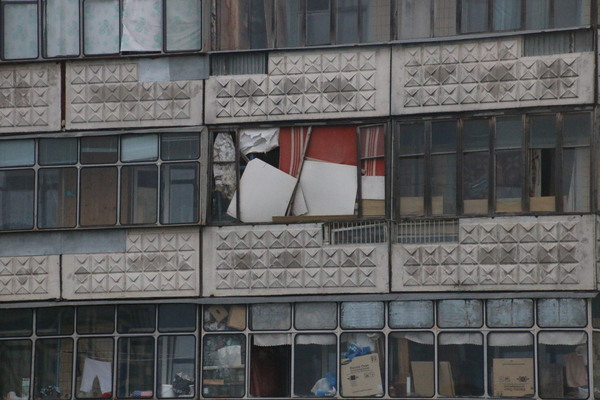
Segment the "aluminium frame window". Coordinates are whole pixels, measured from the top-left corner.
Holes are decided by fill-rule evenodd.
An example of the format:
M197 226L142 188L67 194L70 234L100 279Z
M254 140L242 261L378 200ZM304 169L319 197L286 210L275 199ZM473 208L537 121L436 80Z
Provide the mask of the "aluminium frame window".
M2 21L0 59L5 60L27 60L138 53L162 53L198 51L202 50L202 0L0 0L0 21Z
M397 121L394 139L394 176L392 188L395 194L394 212L396 218L415 216L486 215L527 212L587 212L591 211L593 172L591 167L592 153L592 113L588 111L564 111L557 112L516 114L510 113L486 117L464 117ZM411 154L415 134L422 136L417 140L425 144L424 150ZM419 127L416 134L414 126Z
M49 138L6 140L0 141L0 154L13 154L3 159L0 168L0 230L62 229L73 228L147 225L198 224L204 220L204 191L205 180L202 173L205 169L206 135L198 132L162 132L153 133L99 136L87 136L79 138Z

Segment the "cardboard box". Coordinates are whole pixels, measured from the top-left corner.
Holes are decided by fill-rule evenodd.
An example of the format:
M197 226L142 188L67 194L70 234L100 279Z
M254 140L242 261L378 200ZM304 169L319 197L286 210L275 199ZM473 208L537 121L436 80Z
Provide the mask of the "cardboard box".
M244 330L246 326L246 315L245 306L234 305L229 307L229 312L228 319L226 325L231 328L238 330Z
M358 397L383 395L383 390L379 360L378 354L375 353L356 357L351 360L343 359L341 363L341 369L340 374L342 395L349 397Z
M362 200L362 216L385 216L385 200Z
M209 307L208 306L208 311L214 319L216 322L220 322L226 317L227 317L228 313L225 307L221 306L214 305Z
M524 397L534 394L534 379L533 358L501 359L497 358L493 360L493 395L505 397Z
M412 376L414 388L414 392L420 396L427 397L433 396L434 392L434 362L424 361L411 361ZM452 375L452 371L450 363L446 361L440 361L438 374L439 384L439 391L441 395L448 396L454 396L455 392L454 383Z

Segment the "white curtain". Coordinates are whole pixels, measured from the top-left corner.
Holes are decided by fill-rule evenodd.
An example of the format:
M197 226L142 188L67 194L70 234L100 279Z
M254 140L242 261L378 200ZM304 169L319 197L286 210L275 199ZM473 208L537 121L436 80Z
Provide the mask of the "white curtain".
M292 338L291 334L253 334L253 344L256 346L266 347L288 345L292 345Z
M121 51L158 51L162 50L162 0L123 0L122 26Z
M312 344L321 345L336 345L337 341L335 335L327 334L304 334L296 336L296 345L308 345Z
M587 335L583 332L541 332L538 337L539 344L550 345L581 345L587 343Z
M488 335L488 346L500 347L521 346L529 346L533 345L533 335L526 332L520 333L492 333Z
M79 23L79 0L47 0L46 5L45 31L46 45L46 53L48 57L75 55L79 55L79 34L80 30Z
M200 0L168 0L166 3L166 48L171 51L180 50L193 50L201 48L201 7Z
M19 59L36 58L38 55L38 42L37 3L31 4L8 4L4 3L4 57L7 59Z
M113 54L119 52L119 4L118 0L86 0L84 3L84 52L87 54Z
M483 345L483 336L479 333L443 333L439 335L439 345Z

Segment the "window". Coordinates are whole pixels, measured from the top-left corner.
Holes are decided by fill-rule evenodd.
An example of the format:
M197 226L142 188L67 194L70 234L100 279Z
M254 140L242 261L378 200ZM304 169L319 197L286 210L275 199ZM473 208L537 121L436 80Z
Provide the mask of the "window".
M431 215L477 215L525 212L585 212L590 210L591 175L591 113L582 111L545 114L507 115L487 117L409 121L398 122L394 142L396 158L394 168L395 177L392 189L396 195L395 208L397 217Z
M50 229L100 226L170 224L198 223L201 214L200 179L201 174L200 139L199 133L164 133L152 134L33 140L4 140L0 145L0 230ZM32 220L37 212L37 221Z
M390 40L390 19L391 5L390 0L228 0L217 2L214 24L216 33L215 48L220 50L277 48L319 45L374 42Z
M90 55L115 54L133 52L153 52L196 51L201 49L201 0L13 0L1 0L1 10L3 46L1 51L2 59L11 60L64 57L77 57L83 54ZM80 40L84 47L80 48Z
M480 397L509 398L531 398L535 395L544 399L589 398L592 388L588 373L590 361L594 363L594 379L597 383L598 301L574 298L510 299L488 299L318 302L314 303L211 304L200 307L191 303L62 306L31 309L0 309L0 323L17 314L16 325L0 324L0 392L2 396L68 400L75 398L194 398L200 395L205 398L278 397L409 398ZM592 307L592 321L587 321L588 302ZM587 331L594 332L590 342Z
M280 218L287 219L300 216L313 217L325 215L355 215L357 209L361 216L376 217L385 216L385 163L384 157L385 129L382 125L364 126L330 126L241 129L236 132L213 132L212 155L212 176L213 180L212 221L269 222Z

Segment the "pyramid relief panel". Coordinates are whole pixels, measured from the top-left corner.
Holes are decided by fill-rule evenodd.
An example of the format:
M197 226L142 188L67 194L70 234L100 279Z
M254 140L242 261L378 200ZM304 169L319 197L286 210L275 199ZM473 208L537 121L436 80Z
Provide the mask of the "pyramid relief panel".
M530 217L482 219L461 219L459 229L459 239L457 243L413 245L392 245L393 269L393 291L452 290L589 290L594 288L595 274L593 263L597 244L594 239L596 220L591 216L558 216L554 217Z
M31 256L27 257L0 257L0 302L9 301L39 300L58 299L60 288L59 263L59 256Z
M375 116L388 115L389 100L389 49L369 50L361 50L293 52L277 52L270 54L268 64L268 74L225 76L212 76L207 82L207 98L216 99L207 105L207 123L247 122L251 121L303 119L342 118L357 116Z
M207 228L203 236L203 295L228 296L321 293L381 293L387 291L387 252L386 245L323 245L321 225L315 224L284 226Z
M64 297L68 299L101 298L116 298L126 295L132 297L199 296L199 229L182 229L180 230L131 230L126 235L126 253L118 253L63 255L63 264L62 273Z
M580 104L593 102L592 82L594 75L594 56L592 52L530 57L522 57L522 42L519 38L461 43L450 43L394 48L392 58L392 70L396 72L392 76L392 113L405 114L519 107L546 105Z
M117 60L114 61L80 61L67 63L66 80L66 129L73 129L174 126L195 125L202 125L202 108L203 80L140 82L137 61Z

